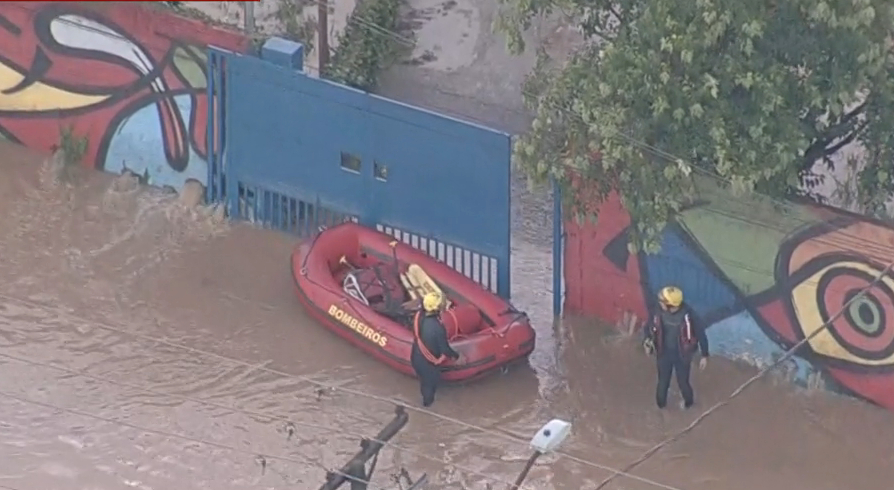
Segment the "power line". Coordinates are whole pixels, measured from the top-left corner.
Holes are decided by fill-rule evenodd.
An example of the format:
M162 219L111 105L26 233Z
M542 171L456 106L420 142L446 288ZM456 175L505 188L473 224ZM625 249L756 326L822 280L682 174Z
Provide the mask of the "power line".
M686 429L658 446L650 453L639 461L633 463L631 467L635 467L667 444L691 430L707 416L715 410L727 404L733 398L739 394L752 383L764 375L781 362L793 356L795 351L814 337L828 328L832 322L843 314L846 307L873 287L878 284L891 268L889 265L874 281L857 295L845 304L845 308L843 308L828 321L806 338L787 351L782 357L747 381L735 391L730 397L714 406L699 417ZM628 135L620 131L613 131L608 137L619 137L657 156L673 161L686 161L667 152ZM372 28L384 35L390 36L397 42L405 43L409 41L397 33L382 26L372 23L368 23L367 27ZM691 166L693 171L728 184L732 184L732 180L698 166ZM339 387L330 387L322 383L316 382L305 377L298 377L307 382L343 391L349 393L360 394L355 390ZM577 462L602 469L607 469L600 465L573 457L564 453L559 454ZM622 475L633 479L636 475L631 475L625 471L615 471L612 477L600 484L600 488L616 477ZM564 112L584 122L579 114L554 104L551 108ZM451 422L487 432L487 430L452 418ZM763 196L777 203L787 207L790 203L765 195ZM451 418L438 415L432 412L422 411L445 420ZM378 397L368 394L363 394L366 396L383 401L384 397ZM282 372L276 372L281 375L296 377ZM420 411L417 407L407 407L408 409ZM535 95L524 91L524 95L533 96ZM862 239L862 237L851 235L856 239ZM231 358L227 362L237 362ZM159 342L156 338L151 341ZM488 431L495 434L500 432ZM519 438L516 434L512 438ZM406 45L412 46L414 42ZM363 23L369 22L364 19ZM211 355L209 352L204 355ZM277 371L267 370L271 372Z
M655 155L672 162L689 160L674 155L646 142L632 136L619 130L614 130L607 136L614 137L619 137ZM378 32L407 47L414 47L416 43L401 34L384 26L369 23L376 28ZM436 91L444 94L477 101L483 104L499 107L503 109L530 117L530 113L506 106L502 104L485 101L471 96L450 92L436 87ZM729 185L733 184L732 179L721 175L708 169L695 165L689 167L695 172ZM548 107L564 113L586 124L584 118L578 113L556 104L549 104ZM788 206L793 203L768 195L754 192L756 194L771 200L778 205ZM537 95L529 91L521 90L522 95L541 100ZM321 0L314 0L313 3L321 2L327 5L332 3ZM364 22L370 23L364 19Z
M816 243L823 243L837 247L860 245L861 250L873 246L866 243L866 237L844 232L840 228L832 227L818 219L817 222L803 219L793 214L785 215L785 221L800 225L828 226L831 231L838 231L839 237L847 237L853 240L853 244L847 243L835 242L819 237L811 239ZM638 146L655 155L671 161L683 160L620 131L616 131L614 136L621 137L627 141ZM700 210L732 219L787 233L792 230L772 226L768 224L751 220L744 216L737 216L711 207L701 207ZM529 113L504 105L482 100L473 96L451 92L435 87L434 90L442 94L475 101L485 105L494 106L518 114L530 116ZM402 44L407 47L413 47L415 43L398 33L383 26L377 26L379 33L390 36L394 41ZM694 171L712 180L729 185L733 183L731 179L697 166L693 166ZM775 205L788 208L794 204L768 195L754 192L754 194L768 200ZM550 107L573 117L580 121L585 122L579 114L553 103ZM875 246L877 253L894 253L894 246L883 247ZM306 67L319 71L319 67L309 63L305 62ZM523 90L521 94L536 98L535 94ZM752 272L765 272L747 269ZM447 112L456 113L446 108ZM467 117L464 113L459 116Z
M394 41L407 47L414 47L416 42L391 29L374 23L362 17L356 15L352 17L361 25L379 34L390 38ZM671 161L683 161L687 159L680 158L618 130L609 136L621 137L627 141L644 149L655 155ZM83 24L61 17L56 17L56 21L116 39L131 42L128 38L116 32L97 28L87 24ZM436 88L438 92L497 107L520 114L531 115L526 112L500 104L483 101L472 96L455 93ZM733 184L732 180L698 166L690 166L694 171L712 179L728 184ZM582 117L575 112L553 103L550 107L564 113L582 122L586 123ZM792 203L763 194L754 193L768 199L778 205L788 206ZM328 7L333 7L334 3L323 0L309 0L313 4L322 4ZM866 238L856 235L851 235L857 243L864 244ZM798 221L802 224L811 223L793 216L789 216L788 219ZM522 90L522 95L537 98L535 94ZM308 63L304 65L320 72L319 67ZM721 214L718 210L706 208L710 212ZM843 237L850 234L842 233ZM814 240L820 242L819 238ZM890 251L894 251L893 247Z
M91 379L113 385L137 390L164 397L172 398L252 416L272 421L283 422L286 427L297 426L313 429L319 429L337 434L366 439L414 456L445 465L449 465L468 474L477 476L498 483L506 485L513 485L510 481L480 472L471 468L453 463L441 458L418 451L387 441L378 440L357 432L322 424L317 422L311 423L294 421L286 417L230 406L199 398L173 393L169 393L132 383L122 382L91 374L83 371L45 362L35 361L4 353L0 353L0 358L4 358L28 365L52 369L61 372Z
M622 471L612 475L601 482L594 490L600 490L616 478L626 472L630 471L646 461L663 448L690 432L705 419L715 411L728 404L752 384L763 377L774 368L794 355L795 351L809 342L827 328L833 322L844 313L846 309L879 283L894 267L894 261L891 261L877 276L869 285L859 290L838 312L831 316L829 320L819 328L787 350L780 358L751 377L743 383L726 398L706 410L682 430L672 435L643 453L638 459L625 466Z
M16 303L45 311L54 311L59 315L109 331L195 354L216 359L227 363L241 366L295 380L302 381L315 386L393 405L401 406L408 410L427 415L472 430L504 439L516 443L528 443L529 438L511 431L489 429L420 407L410 405L403 401L316 380L306 376L293 374L221 355L192 347L134 332L130 332L101 321L91 320L61 310L48 307L27 299L13 297L0 292L0 298ZM619 472L616 468L584 459L564 452L556 452L556 454L583 465L610 473ZM622 476L653 486L667 490L682 490L682 489L634 474L623 474Z
M775 228L765 223L761 223L748 219L743 216L738 216L723 212L717 209L706 207L703 210L710 213L720 215L732 219L784 232L789 231L777 227ZM118 34L108 31L98 29L89 25L80 24L65 18L58 18L57 20L62 23L71 25L115 38L126 39ZM758 270L745 263L724 258L717 261L729 264L750 272L760 273L764 273L767 271ZM841 236L851 238L864 249L867 247L864 237L842 232ZM825 243L833 246L840 247L852 244L836 243L817 237L812 240L817 243ZM487 103L475 98L438 89L439 92L446 94L478 101L483 103ZM793 220L804 224L811 223L790 215L789 220ZM894 248L888 248L886 249L878 248L877 252L880 254L884 252L894 252ZM306 62L306 66L319 71L319 68ZM410 42L404 37L398 37L397 40L401 42ZM522 112L506 106L499 106L518 113ZM399 34L392 32L397 36ZM498 104L489 104L498 106Z
M361 25L379 34L390 38L394 41L407 47L415 47L415 42L411 39L394 30L356 15L352 17ZM653 145L647 143L619 130L614 130L609 136L621 138L655 155L670 161L686 161L687 159L675 156ZM64 18L58 17L56 21L107 36L111 38L131 42L128 38L114 31L100 29ZM468 95L455 93L436 88L437 91L446 95L454 96L501 108L505 110L529 116L528 112L496 103L485 101ZM732 179L698 166L692 165L693 171L715 180L728 184L733 184ZM552 104L548 106L573 117L579 121L586 123L580 114L556 104ZM778 205L788 206L793 203L764 194L753 193L771 200ZM309 0L311 4L322 4L328 7L335 7L333 2L322 0ZM522 89L522 95L538 98L536 94ZM319 72L319 67L305 62L305 65ZM858 240L862 240L862 237L854 237ZM30 11L34 9L24 9Z
M258 453L225 444L167 431L145 427L118 419L103 416L76 409L64 407L47 402L35 400L0 390L0 397L11 399L25 404L37 406L52 410L59 411L112 424L169 438L178 439L197 444L242 454L261 459L262 461L273 460L305 466L308 462L326 471L334 472L348 479L365 483L365 481L358 479L334 469L330 470L308 458L304 462L291 457ZM373 489L385 490L383 487L370 485Z
M380 34L391 37L394 41L407 46L416 45L413 41L397 32L371 22L356 15L357 22L374 30ZM82 24L63 17L57 17L56 21L83 29L115 39L131 41L116 31L111 31L97 28L88 24ZM783 232L790 231L771 227L766 223L757 223L742 216L736 216L713 208L705 207L704 211ZM645 147L659 156L673 160L678 158L657 148L618 132L630 141ZM753 272L760 273L767 272L755 269L747 264L723 258L722 262ZM855 235L847 233L840 233L841 236L849 236L862 248L866 248L865 237ZM486 103L473 97L437 89L438 92L481 102ZM576 113L554 104L553 108L566 113L582 121L584 120ZM812 240L818 243L825 243L833 246L840 247L852 244L832 243L817 237ZM525 113L516 109L498 104L488 103L518 113ZM894 248L878 248L879 254L886 252L894 252ZM805 224L811 223L790 215L789 219ZM315 0L311 3L319 3L331 7L333 3L320 0ZM724 179L720 175L708 173L709 177L716 179ZM319 72L319 67L309 64L305 65ZM771 198L776 202L785 205L789 203ZM693 167L698 171L705 171L700 167ZM523 91L524 95L533 96L533 94ZM725 183L731 183L730 179L726 179Z

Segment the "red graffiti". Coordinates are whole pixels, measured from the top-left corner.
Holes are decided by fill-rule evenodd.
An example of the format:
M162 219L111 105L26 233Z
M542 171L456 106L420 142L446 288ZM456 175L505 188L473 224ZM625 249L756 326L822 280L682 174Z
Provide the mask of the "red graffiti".
M191 150L202 158L206 156L207 98L205 92L205 47L212 44L232 51L245 52L250 42L242 35L212 27L159 10L150 10L138 5L112 4L90 8L68 3L40 2L4 2L0 7L0 135L33 148L49 150L59 143L61 129L66 128L79 137L86 137L88 142L85 164L105 168L109 144L121 125L139 109L154 105L161 136L158 143L171 170L181 173L188 166ZM175 99L179 96L189 97L186 111Z
M627 249L626 230L631 220L614 197L601 206L598 224L566 223L565 274L567 311L593 315L617 323L633 314L642 321L659 287L673 283L682 286L688 302L707 320L709 336L723 335L721 346L740 345L730 351L751 351L752 357L764 355L766 364L803 341L795 356L844 390L894 410L894 274L882 272L894 259L894 227L827 207L808 205L791 205L788 234L780 235L780 222L764 225L754 219L712 209L709 201L685 211L666 231L660 255L631 254ZM765 334L768 346L777 345L774 352L753 342L755 332ZM741 234L725 238L721 236L742 229Z

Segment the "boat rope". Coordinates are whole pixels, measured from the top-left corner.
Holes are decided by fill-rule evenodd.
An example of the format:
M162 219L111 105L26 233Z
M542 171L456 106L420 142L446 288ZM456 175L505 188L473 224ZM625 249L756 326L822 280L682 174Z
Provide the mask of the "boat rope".
M1 299L51 313L105 330L149 342L227 363L245 367L309 384L324 389L347 394L402 407L409 411L426 415L462 427L518 444L528 445L530 438L507 429L491 429L483 427L421 407L418 407L401 400L342 386L329 382L319 381L308 376L295 374L256 364L144 334L128 331L112 325L105 321L91 320L55 307L44 305L30 299L18 298L0 292ZM555 454L576 463L609 473L622 471L614 467L585 459L563 451L556 451ZM635 474L623 472L621 476L664 490L682 490L684 489ZM232 406L227 408L233 410Z

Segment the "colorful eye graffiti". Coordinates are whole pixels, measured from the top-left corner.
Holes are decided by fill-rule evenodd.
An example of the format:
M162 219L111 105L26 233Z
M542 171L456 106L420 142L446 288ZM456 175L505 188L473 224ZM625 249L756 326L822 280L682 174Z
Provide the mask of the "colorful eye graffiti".
M708 322L708 336L713 342L715 353L769 365L785 351L803 342L792 361L793 373L803 382L811 372L821 372L830 385L894 410L894 273L881 274L894 259L894 227L824 207L798 206L791 234L780 236L780 227L763 229L753 223L696 208L684 213L679 222L666 228L660 255L626 254L625 221L613 216L619 225L607 233L605 216L601 216L603 233L580 233L589 240L599 237L599 259L574 265L588 270L582 277L600 277L610 272L620 279L608 283L587 286L598 293L585 301L610 302L601 309L613 315L619 298L630 298L635 288L642 303L626 302L640 318L659 287L672 283L683 287L687 302Z
M894 328L888 327L888 321L894 319L894 280L889 275L874 283L885 267L867 260L843 254L832 254L816 258L806 264L801 271L805 278L791 289L789 308L795 324L800 327L799 338L808 338L807 344L814 355L822 357L824 361L845 368L880 369L894 367Z
M894 371L894 325L889 324L894 320L894 275L884 269L894 258L894 248L889 245L894 237L894 231L881 224L855 219L839 219L813 226L794 235L781 247L777 262L777 285L789 290L786 307L794 336L790 340L796 342L806 338L810 354L827 367L860 372L868 375Z

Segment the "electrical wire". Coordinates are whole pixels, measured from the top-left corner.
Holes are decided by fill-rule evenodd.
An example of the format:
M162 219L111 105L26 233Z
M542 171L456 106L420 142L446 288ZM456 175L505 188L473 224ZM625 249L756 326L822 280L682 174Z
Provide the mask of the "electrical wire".
M607 135L611 137L618 137L653 154L672 162L689 160L674 155L646 142L636 138L620 130L613 130ZM360 17L360 21L375 27L376 32L389 37L394 41L406 47L415 47L415 42L399 33L386 27L372 23ZM478 102L529 117L530 113L505 105L482 100L468 95L451 92L436 87L436 91L444 94ZM695 172L728 185L733 185L733 180L709 169L694 165L689 166ZM580 114L556 104L547 106L564 113L582 122L587 123ZM776 204L787 207L793 203L764 194L758 194ZM529 91L521 90L522 95L537 99L537 95ZM334 6L334 3L323 0L311 0L311 3L323 3L329 6Z
M407 47L415 47L415 42L395 31L369 21L359 16L352 16L360 25L380 34L389 37L394 41ZM608 136L613 137L620 137L633 144L655 155L671 161L677 161L684 160L654 146L637 139L620 131L614 131ZM698 166L690 166L694 171L701 174L728 184L732 183L731 179L722 176L716 173ZM554 104L551 108L558 110L574 117L585 123L583 118L575 112ZM60 17L60 21L69 23L82 28L95 29ZM784 206L791 205L787 202L765 195L764 197ZM94 29L100 33L111 36L119 37L126 40L123 36L103 30ZM333 6L332 2L327 2L320 0L310 2L316 4L322 4L328 8ZM784 360L788 359L792 355L784 355L769 367L774 367ZM817 330L811 335L816 335L828 328L828 322L825 327ZM805 339L785 353L787 354L797 347L809 340ZM523 95L537 98L536 95L522 90ZM862 237L851 235L854 239L862 242ZM873 284L874 285L882 279L881 275ZM834 318L838 317L844 311L842 310ZM444 93L460 96L460 94ZM818 243L821 239L813 239ZM842 244L835 244L836 247Z
M356 15L351 17L356 19L358 23L406 47L415 47L415 41L391 29L374 23L362 17ZM644 149L655 155L671 161L686 161L656 147L620 131L613 131L609 136L620 137L631 143ZM125 41L132 43L130 39L114 31L105 30L86 24L82 24L60 16L56 21L107 36L111 38ZM520 114L530 115L523 111L500 104L484 101L471 96L455 93L441 89L436 90L441 93L497 107ZM697 166L692 166L693 171L728 185L733 183L731 179L720 175L707 169ZM580 121L585 122L580 114L553 103L550 107L566 114ZM793 203L762 194L758 194L777 205L786 207ZM842 233L838 235L851 237L864 248L865 244L865 237L852 234ZM333 2L322 0L309 0L310 3L330 7L336 6ZM809 221L800 219L794 216L789 216L787 220L798 222L802 224L814 224ZM522 90L522 95L536 98L536 94ZM705 208L706 211L723 215L723 213L711 208ZM319 72L319 67L311 64L305 65ZM894 247L889 247L885 251L894 252ZM821 238L815 238L814 242L822 242ZM25 7L19 6L25 10L34 11ZM839 242L834 246L842 246ZM785 232L790 230L778 230Z
M363 26L368 28L379 34L390 38L405 47L415 47L415 41L388 27L382 26L359 16L355 15L351 17ZM619 130L615 130L608 134L609 137L619 137L653 154L671 161L685 161L688 160L671 154ZM114 39L133 42L126 37L116 32L97 28L90 25L79 23L63 17L57 17L56 21L107 36ZM472 96L447 91L438 88L437 91L446 95L454 96L492 106L523 115L530 116L528 112L500 104L481 100ZM708 169L693 165L691 169L695 172L729 185L733 184L732 180ZM582 122L586 122L580 114L553 103L549 107L572 117ZM764 194L758 194L780 206L788 206L792 203ZM335 6L334 2L322 0L309 0L309 3L317 5L321 4L331 8ZM521 90L522 95L537 99L537 95L529 91ZM306 65L318 71L319 67L311 64ZM35 10L19 6L24 10L32 12ZM862 237L854 237L858 240Z
M643 457L627 466L631 468L636 467L665 446L673 442L693 429L706 417L726 404L780 363L792 357L797 349L804 345L814 337L828 328L832 322L844 313L844 307L838 313L807 337L788 350L774 363L761 371L744 383L726 399L712 407L694 420L692 424L679 433L669 438L651 449ZM327 385L305 377L296 377L309 383L358 395L402 405L408 409L422 412L465 427L520 440L520 435L492 431L425 410L381 397L345 388ZM620 138L656 156L672 161L687 161L620 131L612 131L606 136ZM625 471L616 470L560 452L558 454L578 463L614 472L611 476L596 488L602 489L608 482L620 476L647 481ZM415 43L392 30L355 16L359 23L406 46L413 47ZM692 171L727 184L732 184L732 180L702 167L691 165ZM880 282L894 264L892 263L868 286L846 303L845 307L850 304ZM563 107L554 104L551 108L570 115L584 122L580 115ZM791 203L769 196L762 196L782 206L789 206ZM296 376L264 368L262 369L289 377ZM536 98L536 94L524 91L523 95ZM229 362L243 363L241 361L225 358ZM862 236L850 235L856 240L861 240ZM216 357L223 357L210 353L202 353ZM450 94L467 98L460 94ZM332 4L326 1L326 7ZM654 485L658 482L646 482ZM153 342L161 342L157 338ZM138 335L129 333L121 331L130 335ZM192 349L185 346L178 347ZM168 343L172 347L176 345Z
M359 16L354 16L360 24L407 47L411 47L415 45L414 41L393 30L373 23ZM107 36L111 38L131 42L128 38L114 31L103 30L88 24L82 24L60 16L56 21ZM633 138L628 135L618 132L619 136L652 152L657 156L674 161L680 159L651 145ZM765 223L755 223L745 217L723 212L717 209L706 207L703 211L747 223L759 225L785 233L789 230L769 226ZM757 273L767 273L742 262L732 260L727 258L721 259L717 258L716 262L734 266L747 271ZM854 240L853 244L864 250L872 245L866 243L864 237L849 233L840 232L840 230L830 226L830 229L839 231L838 236L843 237L847 236ZM827 241L820 237L816 237L811 240L816 243L824 243L835 247L844 248L852 244ZM553 108L572 116L583 122L580 115L563 107L554 105ZM730 179L708 172L707 176L728 184L733 183ZM441 93L473 100L485 103L476 98L437 89ZM894 247L876 247L878 256L884 253L894 253ZM815 224L809 221L790 216L788 221L800 222L800 224ZM312 0L311 3L333 7L334 3L321 0ZM526 113L510 107L489 103L493 105L522 114ZM790 203L763 195L776 203L786 206ZM707 171L696 165L695 170L701 172ZM308 64L306 65L319 71L319 67ZM522 91L523 95L535 96L529 92Z
M616 478L644 463L660 450L690 432L698 425L715 411L727 405L751 385L763 377L773 369L793 356L796 351L828 328L831 323L844 314L848 307L866 294L869 290L877 285L894 267L894 261L892 261L877 276L869 285L861 289L848 301L842 307L838 312L831 316L829 320L816 330L789 349L773 363L762 369L739 386L727 397L709 408L702 413L687 426L644 452L638 459L625 466L622 471L612 475L601 482L594 490L600 490Z
M440 420L484 434L490 435L515 443L528 443L530 438L510 431L489 429L423 408L408 404L404 401L316 380L307 376L294 374L232 358L211 352L143 334L124 330L102 321L90 320L62 310L42 305L34 301L15 297L0 292L0 298L5 300L56 314L108 331L162 345L193 354L215 359L229 364L242 366L286 378L305 382L311 385L393 405L398 405L409 411L427 415ZM584 459L558 450L556 454L574 462L609 473L619 472L616 468ZM623 474L624 477L665 490L683 490L636 474Z
M638 146L655 155L671 161L686 160L672 155L620 131L616 131L612 134ZM472 96L452 92L437 88L436 91L443 94L477 102L496 107L519 114L529 116L527 112L503 105L481 100ZM704 207L699 210L739 221L760 225L766 228L771 228L787 234L790 230L769 226L765 223L756 223L743 216L739 216L708 207ZM406 47L412 47L416 44L410 39L397 32L383 26L373 25L378 33L392 38L392 40ZM853 240L853 245L858 245L862 250L867 248L865 237L850 233L844 232L839 228L830 226L829 230L836 231L838 237L847 237ZM721 183L729 185L733 183L731 179L697 166L692 166L694 171ZM820 226L824 224L803 219L793 215L788 215L785 220L791 224ZM811 240L815 243L823 243L836 247L843 248L852 244L830 241L821 237L816 237ZM792 203L763 194L757 194L778 206L789 207ZM579 114L560 106L554 104L550 107L585 122ZM744 266L751 272L765 273L766 271L755 270L746 264L728 261L729 265ZM877 247L880 256L882 251L894 255L894 247ZM315 4L322 3L332 7L333 3L320 0L310 0ZM305 66L309 67L319 72L319 67L305 62ZM522 94L531 97L537 97L533 93L522 90ZM361 17L359 21L370 23ZM454 111L447 109L449 113Z
M0 353L0 357L24 364L38 367L47 368L72 375L83 377L108 384L137 390L163 397L171 398L230 411L271 421L282 422L287 425L323 430L334 434L350 436L375 442L407 454L438 463L451 466L465 473L498 483L506 485L512 485L510 481L480 472L471 468L447 461L443 458L434 456L387 441L379 440L360 433L315 422L313 423L294 421L286 417L230 406L199 398L173 393L169 393L133 383L122 382L91 374L87 372L41 361L35 361L4 353Z
M255 458L259 458L301 465L309 463L326 471L334 473L353 481L366 482L337 470L331 470L306 457L304 462L292 457L253 452L238 447L172 432L150 428L113 418L99 415L76 409L64 407L51 403L36 400L8 392L0 391L0 397L11 399L29 405L37 406L82 417L96 420L164 437L181 440L197 444L251 456ZM370 485L374 489L386 490L383 487Z

